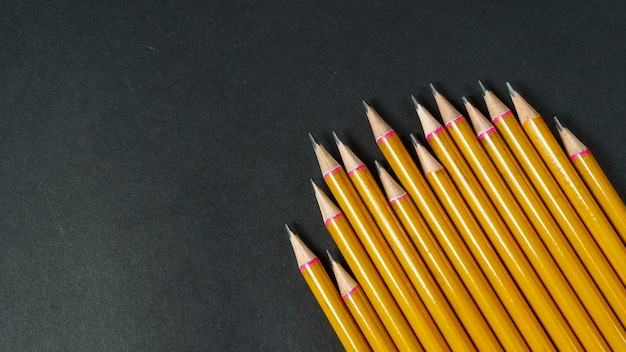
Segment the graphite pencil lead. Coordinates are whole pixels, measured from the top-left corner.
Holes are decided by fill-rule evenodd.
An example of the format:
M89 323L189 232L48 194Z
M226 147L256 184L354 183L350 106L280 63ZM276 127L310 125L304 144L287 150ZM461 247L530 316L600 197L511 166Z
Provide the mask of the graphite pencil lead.
M326 253L332 265L333 264L336 262L336 261L332 255L331 254L329 250L326 250Z
M464 104L465 105L469 104L469 103L468 99L464 96L462 96L462 100Z
M340 145L343 144L340 140L335 131L333 131L331 132L335 142L338 147Z
M383 168L382 164L377 160L374 161L377 172L379 175L381 172L381 171Z
M371 106L364 100L361 101L363 106L366 111L368 111Z
M411 95L411 99L414 105L414 108L417 109L420 105L418 101L417 100L414 95Z
M417 138L414 134L410 134L410 138L413 145L416 148L421 145L421 144Z
M429 84L432 94L435 95L439 94L438 92L432 83Z
M312 145L314 149L320 144L316 141L316 140L312 134L312 133L309 132L308 135Z
M561 131L565 128L561 123L557 117L555 115L553 118L558 131L560 132Z
M479 84L483 97L485 95L487 90L486 89L482 82L480 81L482 80L478 80L478 84Z
M293 231L290 228L288 224L285 224L285 228L287 232L288 236L289 236L293 235Z
M516 93L516 92L512 87L509 82L506 82L506 86L508 90L511 97L515 97Z

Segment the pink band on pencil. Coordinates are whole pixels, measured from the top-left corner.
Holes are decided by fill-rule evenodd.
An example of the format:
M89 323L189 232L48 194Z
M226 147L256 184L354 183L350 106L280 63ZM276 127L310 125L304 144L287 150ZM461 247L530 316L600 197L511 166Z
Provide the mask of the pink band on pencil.
M496 116L492 118L492 122L494 122L494 123L499 119L504 116L512 112L510 111L512 110L508 109L506 111L501 114Z
M351 170L346 173L349 175L350 175L360 169L365 167L365 164L362 164L358 166Z
M324 221L324 225L326 225L331 221L343 215L343 213L341 212L338 213L325 219Z
M355 292L359 287L359 286L357 283L352 289L341 296L344 300Z
M572 160L577 157L581 155L583 155L589 153L589 149L588 148L573 154L569 156L569 159Z
M446 129L447 128L454 123L458 122L459 120L463 119L463 115L461 115L457 117L452 120L447 122L445 125Z
M342 166L340 165L338 165L335 167L323 174L323 178L325 178L332 173L342 168Z
M381 142L382 140L395 133L396 132L392 129L391 129L381 136L376 139L376 142L377 144Z
M442 131L443 130L443 126L439 126L439 127L425 136L426 140L427 140L434 135Z
M405 192L405 193L401 195L396 197L389 200L390 205L391 204L396 201L397 201L409 195L408 194L408 193Z
M299 268L301 271L307 267L319 261L320 260L316 257L315 257L308 262L301 265L300 266Z
M491 133L495 131L497 129L494 127L492 127L484 131L479 134L478 134L477 138L480 139L484 137L486 135Z

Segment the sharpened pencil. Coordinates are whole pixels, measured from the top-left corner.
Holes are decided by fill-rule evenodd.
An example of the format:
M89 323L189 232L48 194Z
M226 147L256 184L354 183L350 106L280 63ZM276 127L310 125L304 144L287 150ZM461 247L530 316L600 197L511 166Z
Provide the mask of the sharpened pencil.
M622 241L626 243L626 205L619 195L593 155L585 145L567 128L562 126L555 117L559 133L564 147L570 160L590 190L617 232L621 236Z
M426 349L443 350L450 350L441 333L398 262L348 177L343 168L328 152L320 143L314 143L314 149L323 178L343 210L370 257L389 288L399 306L422 344Z
M476 139L464 118L460 119L458 111L444 111L452 105L441 105L443 97L437 94L441 112L449 116L455 115L455 121L445 129L423 106L418 104L417 111L429 144L444 166L450 173L454 182L469 196L465 198L475 215L486 208L490 210L490 217L495 221L504 222L508 228L507 232L513 236L558 306L583 345L589 349L608 349L606 342L576 296L519 206L484 152L477 143ZM470 130L472 144L463 136L458 128L463 121ZM454 144L452 136L456 136Z
M395 132L370 105L364 104L366 108L366 113L378 146L396 174L410 194L423 217L456 270L464 281L467 289L474 295L478 297L485 295L496 297L494 292L478 293L485 289L480 282L484 276L480 274L480 270L465 246L459 245L459 235L435 196L432 192L404 146ZM494 343L493 349L501 348L498 341L492 338L481 343ZM502 309L496 302L493 307L486 307L490 309Z
M381 276L343 213L313 181L312 183L316 198L325 226L357 279L361 284L365 292L398 349L404 351L424 351L406 319L399 308Z
M507 184L537 230L548 249L582 302L587 311L594 321L611 347L618 350L626 347L626 333L619 320L616 316L569 243L554 219L508 148L492 124L466 100L463 100L479 140Z
M623 264L626 257L626 248L602 210L570 162L541 116L526 100L508 84L509 91L517 112L522 127L562 189L589 230L611 264L624 283L626 283L626 265Z
M509 108L504 105L491 91L486 89L480 84L489 114L499 133L515 156L562 230L598 286L623 322L626 311L626 288L575 210L521 127L517 119Z
M482 239L486 236L491 239L494 246L520 289L524 294L527 301L535 310L536 317L532 314L532 309L525 304L524 298L517 296L513 291L509 296L501 295L500 297L505 303L512 317L534 350L553 350L550 341L540 327L541 325L537 318L543 323L546 331L558 348L568 347L568 349L582 349L580 343L544 287L534 271L514 241L491 228L481 229L476 218L472 213L446 170L417 140L413 139L414 145L424 173L427 180L458 227L463 229L464 237L470 239L475 237ZM490 258L498 255L484 243L482 249ZM508 277L504 274L500 274L504 281ZM510 295L518 300L509 301Z
M398 351L387 331L369 301L363 290L359 285L338 262L333 259L329 253L329 259L331 260L333 272L338 285L340 294L343 301L348 308L374 352L389 352Z
M297 261L301 273L330 323L342 344L347 351L371 351L370 347L357 325L347 307L344 305L340 296L317 256L312 253L295 233L293 233L286 225L289 236Z
M469 332L487 327L486 323L463 285L459 282L460 286L454 286L447 278L438 282L450 284L441 288L446 292L445 297L399 221L396 217L366 165L343 143L339 139L335 134L335 139L343 161L350 179L387 240L398 260L450 346L451 350L467 351L476 350L461 324L460 319L470 325ZM459 320L455 314L455 310L459 314Z

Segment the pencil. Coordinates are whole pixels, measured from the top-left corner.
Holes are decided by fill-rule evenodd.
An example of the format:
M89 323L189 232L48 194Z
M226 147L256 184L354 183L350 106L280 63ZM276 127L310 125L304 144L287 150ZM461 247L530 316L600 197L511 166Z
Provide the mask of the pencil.
M553 218L510 151L492 124L470 103L464 97L464 103L478 138L516 198L535 226L542 239L587 310L609 344L615 349L622 349L626 341L626 334L618 318L613 312L600 291L573 250Z
M599 206L570 162L541 116L527 101L508 84L509 91L517 112L522 127L555 178L582 219L609 261L624 283L626 283L626 265L623 264L626 257L626 248Z
M413 142L424 173L427 180L448 212L467 238L475 236L481 240L487 234L496 249L496 253L487 245L483 245L485 255L495 256L499 254L520 289L542 324L534 319L531 307L521 306L524 301L521 297L511 303L508 296L500 296L503 302L508 303L509 312L526 338L527 342L532 345L533 350L540 350L553 349L539 327L543 325L546 331L558 349L563 350L575 350L582 349L579 341L527 260L511 236L505 236L502 231L497 231L491 227L481 228L478 224L477 218L469 209L445 168L414 138ZM500 226L497 222L493 222L493 226ZM506 274L501 274L502 278L507 278Z
M449 349L441 333L411 284L362 201L344 170L322 145L316 142L311 136L315 152L323 178L343 210L370 257L392 293L396 301L422 344L426 349L445 350Z
M363 102L377 145L394 171L408 191L431 231L435 234L440 245L470 292L477 297L490 296L495 297L495 293L491 291L485 292L485 286L481 283L484 279L477 264L472 258L466 247L461 245L458 233L426 182L406 149L395 132L370 105ZM497 311L503 309L495 300L493 306L487 307L487 311ZM486 269L491 271L491 264L483 262ZM482 311L484 302L477 301ZM485 317L489 323L489 318Z
M333 133L344 164L350 179L384 235L398 260L447 341L452 350L474 350L472 342L459 321L460 319L470 325L469 332L479 340L488 327L482 316L462 284L450 283L450 278L440 277L439 283L449 284L441 287L447 294L443 294L401 224L396 217L366 165ZM460 315L458 320L454 312Z
M513 114L492 92L488 90L479 82L487 108L497 130L515 156L562 230L598 286L623 322L626 311L626 289L588 230L522 129L517 119Z
M373 350L377 352L388 352L398 351L387 331L369 301L363 290L358 284L337 261L333 258L328 254L331 261L334 274L342 300L348 308Z
M609 349L605 341L549 254L533 228L499 175L497 171L482 149L473 147L481 145L468 142L459 129L462 121L469 128L464 118L458 119L459 113L455 111L447 111L451 106L441 104L443 97L435 92L440 110L445 115L456 115L454 123L450 123L451 119L446 118L447 126L446 130L419 102L416 107L427 141L444 166L450 173L454 182L469 195L466 199L470 208L475 210L474 214L486 208L490 208L489 216L495 221L504 222L528 259L584 346L589 349ZM471 139L477 143L473 133L470 128ZM454 141L459 145L458 149L450 136L456 136Z
M618 232L622 240L626 243L626 206L608 178L593 155L585 145L567 128L563 127L555 117L557 126L562 142L570 160L590 190L617 232Z
M526 341L520 336L515 325L506 325L508 332L512 337L502 340L505 350L526 350L530 349L539 350L554 350L553 345L523 297L517 290L515 283L511 280L494 251L490 249L488 243L480 231L471 234L477 238L470 240L478 243L486 250L481 255L488 258L493 265L494 271L499 272L499 291L505 294L503 301L512 308L511 315L519 321L519 325L524 328L527 336ZM429 231L424 229L425 224L418 211L407 192L395 181L387 171L378 164L380 178L390 203L405 227L411 233L423 233L416 239L426 243L425 248L432 251L425 254L436 258L441 249L435 244L427 244L434 239ZM478 296L475 300L482 300L490 304L499 304L498 297ZM452 272L449 277L460 279ZM444 257L441 261L445 263L448 261ZM449 263L446 269L452 270ZM465 246L460 241L459 246ZM469 217L466 221L472 221Z
M441 161L445 167L447 161L449 165L445 168L470 209L500 255L501 259L507 263L507 267L514 272L522 273L522 277L532 275L531 286L536 292L531 295L525 295L533 307L538 304L548 302L553 303L550 296L525 255L478 182L467 164L459 162L462 158L454 147L451 139L443 128L421 105L417 104L420 120L423 124L424 133L428 136L428 140ZM540 315L540 318L551 337L562 339L557 345L571 343L571 337L559 325L554 325L557 329L557 334L551 330L553 326L548 327L544 321L545 317ZM534 299L542 296L541 303ZM450 152L455 152L454 155L445 156ZM542 314L539 310L535 308L536 314ZM553 319L554 312L549 318ZM552 310L557 310L556 305ZM433 130L439 132L433 134ZM508 266L514 263L514 267ZM465 169L461 172L460 167Z
M551 299L545 300L540 299L548 295L533 271L529 267L519 249L507 246L507 242L501 241L496 244L505 255L501 261L486 235L443 166L413 137L415 149L426 179L457 227L467 243L475 243L474 245L492 266L495 278L492 280L502 302L521 333L532 350L554 350L553 344L529 304L533 302L535 309L542 309L538 316L551 325L550 332L557 337L552 339L560 346L574 347L578 342L556 306ZM397 184L394 195L403 191ZM502 262L512 269L510 274ZM528 301L521 292L519 288L529 297Z
M363 289L398 349L402 351L423 351L422 347L418 341L409 324L377 270L343 213L312 180L316 199L325 225L356 278L361 284Z
M295 234L286 226L296 259L301 273L341 342L344 347L347 351L371 351L370 347L357 325L348 309L347 309L328 275L319 260L306 246L296 234Z

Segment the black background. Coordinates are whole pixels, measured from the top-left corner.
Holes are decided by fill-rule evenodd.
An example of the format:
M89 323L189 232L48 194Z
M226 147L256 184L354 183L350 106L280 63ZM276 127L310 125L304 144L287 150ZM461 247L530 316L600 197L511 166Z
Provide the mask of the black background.
M3 1L0 14L0 351L332 351L341 347L299 273L282 224L289 222L319 256L327 248L336 251L324 228L308 180L322 181L307 135L310 131L338 157L330 133L334 131L371 166L380 155L359 101L366 98L404 138L421 130L408 96L414 94L436 112L428 87L431 81L460 108L463 94L484 111L477 84L479 78L510 106L504 83L509 80L547 119L556 113L592 150L621 194L626 194L625 157L622 152L626 128L625 7L609 3L521 1L455 2L410 2L234 1L102 1L89 4L79 1Z

